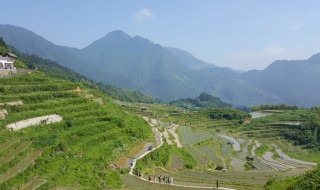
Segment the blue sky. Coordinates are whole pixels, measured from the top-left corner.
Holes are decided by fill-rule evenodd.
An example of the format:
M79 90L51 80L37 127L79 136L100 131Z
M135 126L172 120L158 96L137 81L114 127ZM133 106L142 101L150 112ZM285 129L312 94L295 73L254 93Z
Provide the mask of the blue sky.
M26 28L42 36L55 44L80 48L84 47L114 30L120 29L132 36L138 35L147 38L156 43L166 46L176 47L188 51L198 58L217 65L241 70L258 69L263 69L276 59L305 59L316 53L320 53L320 0L314 0L192 0L160 0L156 1L144 0L93 0L89 1L81 0L0 0L1 7L0 18L0 24L10 24Z

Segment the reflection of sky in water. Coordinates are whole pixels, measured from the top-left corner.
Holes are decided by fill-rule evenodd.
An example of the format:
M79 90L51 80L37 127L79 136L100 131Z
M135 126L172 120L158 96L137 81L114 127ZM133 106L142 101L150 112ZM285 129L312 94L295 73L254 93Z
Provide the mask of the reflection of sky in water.
M226 139L234 143L233 145L233 149L237 151L240 151L240 145L238 141L234 138L226 135L221 134L217 134L218 136Z

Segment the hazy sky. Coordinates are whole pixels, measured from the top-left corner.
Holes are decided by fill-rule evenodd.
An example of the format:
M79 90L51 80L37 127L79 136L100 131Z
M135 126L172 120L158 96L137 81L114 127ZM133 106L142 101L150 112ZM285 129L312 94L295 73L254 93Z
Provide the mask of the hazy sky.
M257 69L263 69L276 59L305 59L316 53L320 53L320 0L160 0L156 1L144 0L35 0L0 0L1 9L0 14L0 24L10 24L26 28L42 36L55 44L82 48L112 31L118 29L122 30L132 36L138 35L147 38L156 43L166 46L176 47L188 51L198 58L213 64L242 70Z

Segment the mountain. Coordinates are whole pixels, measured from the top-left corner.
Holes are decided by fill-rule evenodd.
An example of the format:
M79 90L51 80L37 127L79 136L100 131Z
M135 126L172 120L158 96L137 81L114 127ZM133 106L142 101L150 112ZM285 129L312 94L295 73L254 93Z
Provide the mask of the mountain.
M163 47L139 36L132 37L125 33L119 30L111 32L82 49L72 48L53 44L42 37L26 29L10 25L0 25L0 36L10 45L27 54L34 54L42 58L53 60L61 65L71 69L97 82L101 82L105 84L110 84L129 89L142 91L149 95L168 101L181 98L194 98L204 92L220 98L223 101L236 105L244 105L249 106L264 103L288 103L306 107L318 104L320 104L320 100L316 96L317 92L320 92L319 87L315 87L316 81L319 81L316 75L319 55L309 59L310 65L304 61L290 62L291 69L283 66L289 64L278 61L274 63L268 68L262 71L239 72L228 68L219 67L202 61L196 58L189 53L175 48ZM301 76L292 70L298 71L303 70ZM272 76L278 76L277 80ZM286 93L284 89L289 89Z
M215 65L207 63L194 57L193 55L186 51L178 49L179 48L166 47L166 49L167 49L178 59L180 63L189 68L193 69L197 69L212 68L216 67Z
M285 102L285 103L295 105L306 107L310 107L320 104L320 96L319 98L320 87L319 83L320 79L320 54L316 54L306 60L302 60L286 61L287 60L277 61L273 62L271 65L264 70L260 71L250 71L243 74L243 79L248 83L252 85L257 86L265 91L270 93L275 94Z

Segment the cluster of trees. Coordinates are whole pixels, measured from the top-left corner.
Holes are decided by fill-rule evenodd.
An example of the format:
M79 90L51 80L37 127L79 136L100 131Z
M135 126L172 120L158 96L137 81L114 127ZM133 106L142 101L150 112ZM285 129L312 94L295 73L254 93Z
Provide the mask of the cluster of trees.
M291 105L283 104L276 104L270 105L272 104L261 104L263 105L254 106L250 109L253 111L271 110L295 110L299 109L299 107Z
M205 111L209 116L212 119L224 119L231 120L244 119L250 117L250 115L248 113L233 109L229 108L216 108L212 109L205 110Z
M189 110L195 110L203 108L214 108L231 107L232 105L228 103L224 102L219 98L206 93L201 93L200 96L194 99L190 98L182 99L180 99L173 101L170 102L170 105L183 108Z
M3 55L7 53L7 48L6 44L2 38L0 38L0 55Z

